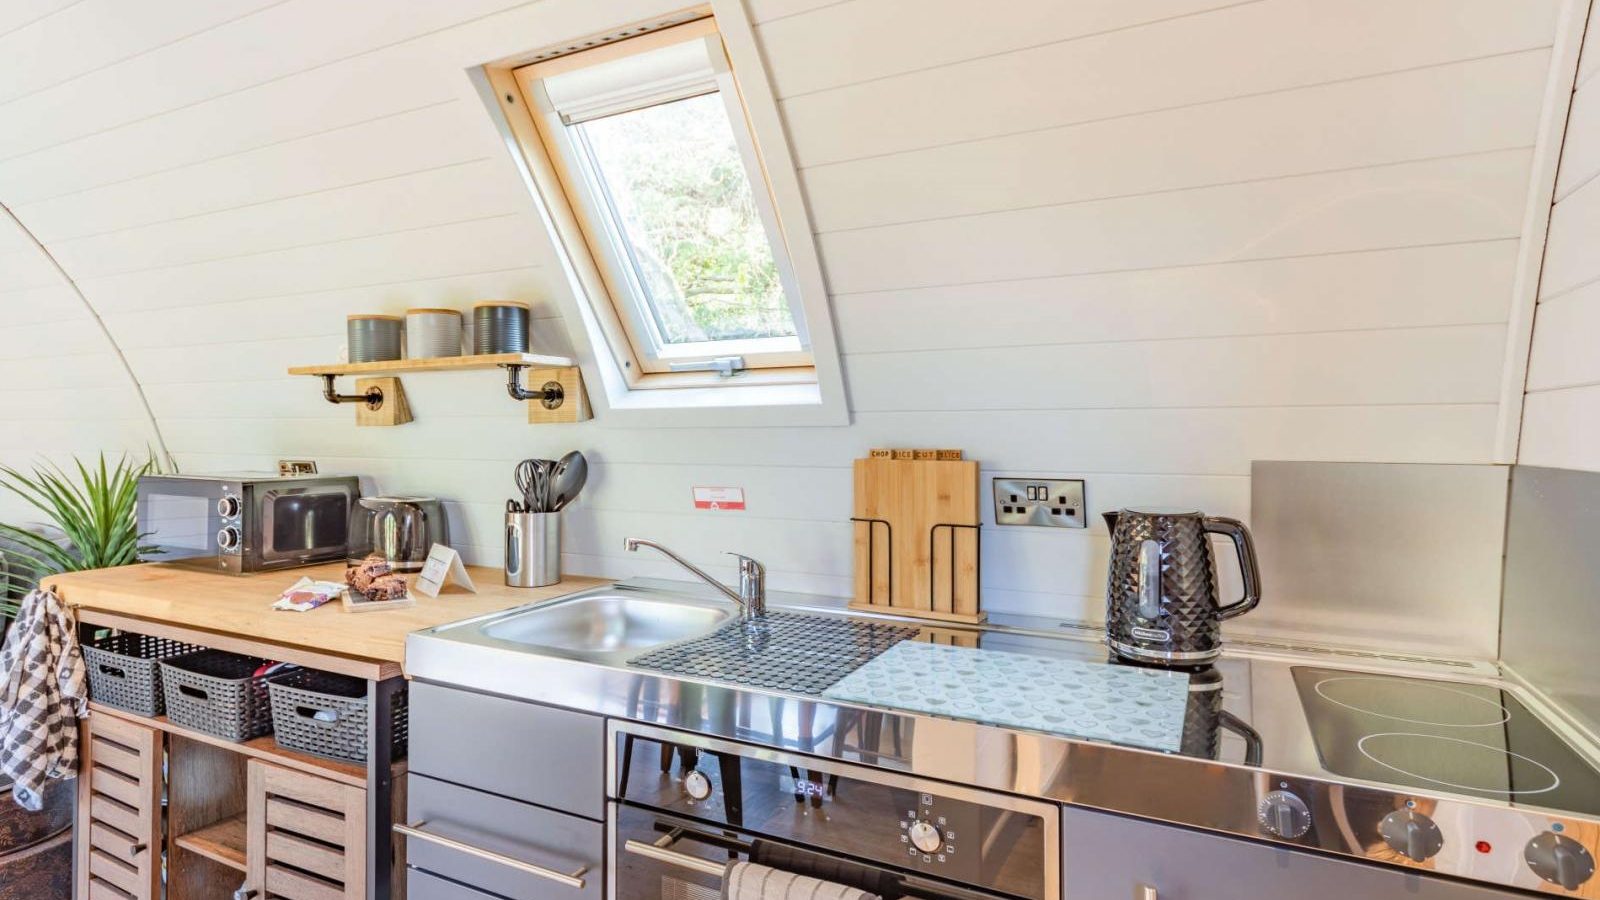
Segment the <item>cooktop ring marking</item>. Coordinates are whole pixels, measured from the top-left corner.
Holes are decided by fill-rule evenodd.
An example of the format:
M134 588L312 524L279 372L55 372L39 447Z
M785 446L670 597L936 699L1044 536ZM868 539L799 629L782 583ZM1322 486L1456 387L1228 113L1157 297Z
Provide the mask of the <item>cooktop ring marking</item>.
M1357 741L1357 749L1372 762L1405 776L1449 788L1515 797L1549 792L1559 787L1561 779L1553 770L1536 760L1510 750L1460 738L1403 732L1386 732L1366 735ZM1520 760L1541 769L1550 776L1551 782L1548 786L1531 789L1503 790L1448 782L1405 770L1379 758L1368 750L1366 745L1369 740L1386 737L1398 737L1445 741L1477 747Z
M1324 686L1336 682L1367 681L1379 683L1390 688L1396 683L1393 679L1375 676L1341 676L1323 679L1314 685L1315 692L1325 700L1338 706L1364 714L1401 722L1438 727L1465 728L1498 726L1510 720L1510 712L1500 703L1458 688L1426 682L1418 683L1423 689L1455 694L1477 702L1496 711L1501 716L1497 720L1465 723L1437 722L1388 714L1339 700L1324 691Z

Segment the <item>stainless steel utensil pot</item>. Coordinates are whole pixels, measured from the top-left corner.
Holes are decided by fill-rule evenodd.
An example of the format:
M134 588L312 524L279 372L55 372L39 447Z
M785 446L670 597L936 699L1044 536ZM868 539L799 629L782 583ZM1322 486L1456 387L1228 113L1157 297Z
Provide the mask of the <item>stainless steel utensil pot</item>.
M1108 580L1106 623L1108 645L1117 654L1131 659L1166 665L1196 666L1216 658L1221 652L1221 622L1252 610L1260 602L1259 573L1249 531L1237 520L1184 511L1126 509L1104 514L1113 536ZM1243 598L1226 606L1219 603L1215 560L1207 535L1223 534L1233 541L1242 574Z
M560 515L554 512L506 513L505 548L505 584L514 587L540 587L558 583L561 577Z

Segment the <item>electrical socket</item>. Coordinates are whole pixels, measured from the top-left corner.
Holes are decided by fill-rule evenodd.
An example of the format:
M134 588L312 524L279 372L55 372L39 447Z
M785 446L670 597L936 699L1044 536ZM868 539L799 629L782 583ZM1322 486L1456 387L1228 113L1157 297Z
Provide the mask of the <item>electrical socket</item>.
M1084 481L1079 479L1019 478L1005 478L997 477L992 479L996 525L1027 525L1052 527L1085 528L1087 523L1084 501Z

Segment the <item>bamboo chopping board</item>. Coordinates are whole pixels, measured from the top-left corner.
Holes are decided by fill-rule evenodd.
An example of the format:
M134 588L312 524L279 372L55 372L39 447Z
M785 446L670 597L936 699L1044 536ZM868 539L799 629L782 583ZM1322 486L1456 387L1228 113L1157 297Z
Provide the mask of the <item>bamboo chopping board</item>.
M982 622L978 580L979 471L977 461L876 457L854 461L854 517L854 521L855 593L853 608L969 623Z

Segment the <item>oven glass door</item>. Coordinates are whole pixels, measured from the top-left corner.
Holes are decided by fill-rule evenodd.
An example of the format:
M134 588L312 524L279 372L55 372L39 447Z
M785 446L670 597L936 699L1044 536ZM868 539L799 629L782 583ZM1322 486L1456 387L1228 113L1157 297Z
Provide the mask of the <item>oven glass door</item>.
M855 885L885 897L912 900L1000 900L1004 896L927 879L894 869L867 865L843 855L829 855L816 850L759 838L746 832L673 816L662 812L613 802L609 807L614 830L610 900L717 900L721 896L724 869L732 862L748 862L758 841L766 843L762 854L809 858L807 876L835 866L832 871L850 873L839 877L864 879ZM873 888L874 883L898 885L898 889Z
M136 519L142 542L158 549L141 555L150 561L167 562L204 558L215 559L218 555L217 535L224 524L217 505L222 495L222 483L208 480L147 477L139 482L136 495Z
M261 558L267 564L295 563L317 558L344 555L352 498L343 487L312 488L259 488L255 503L260 512Z

